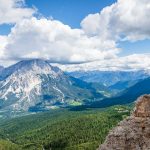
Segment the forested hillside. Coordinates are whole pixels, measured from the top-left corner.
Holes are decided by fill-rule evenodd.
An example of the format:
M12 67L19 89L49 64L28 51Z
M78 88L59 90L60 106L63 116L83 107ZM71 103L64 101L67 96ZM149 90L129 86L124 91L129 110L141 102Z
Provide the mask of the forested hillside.
M98 147L99 143L103 142L110 129L126 116L129 115L130 109L126 106L115 106L105 110L101 109L90 110L80 111L58 110L42 113L37 114L5 121L0 124L0 149L9 150L19 150L23 149L28 150L40 150L44 149L47 150L51 148L53 150L63 149L68 150L75 150L73 149L82 150L94 150Z

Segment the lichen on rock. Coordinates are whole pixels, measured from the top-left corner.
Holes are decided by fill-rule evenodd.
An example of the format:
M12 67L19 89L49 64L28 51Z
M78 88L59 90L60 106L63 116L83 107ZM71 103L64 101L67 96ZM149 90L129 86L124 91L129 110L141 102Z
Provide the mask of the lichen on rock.
M150 117L150 95L146 95L139 97L139 98L136 103L135 109L133 113L134 116L137 117Z
M150 150L150 95L144 95L140 97L139 97L136 103L135 108L131 116L124 120L119 123L117 127L112 130L107 137L104 143L104 144L101 145L98 150Z

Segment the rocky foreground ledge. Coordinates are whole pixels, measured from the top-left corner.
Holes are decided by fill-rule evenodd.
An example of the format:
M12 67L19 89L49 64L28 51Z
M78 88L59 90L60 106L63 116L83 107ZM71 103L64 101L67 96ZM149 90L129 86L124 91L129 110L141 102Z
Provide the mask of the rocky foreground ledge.
M131 115L131 116L119 123L119 125L111 131L107 137L105 142L100 147L98 150L150 150L150 95L145 95L140 97L139 97L136 103L135 109Z

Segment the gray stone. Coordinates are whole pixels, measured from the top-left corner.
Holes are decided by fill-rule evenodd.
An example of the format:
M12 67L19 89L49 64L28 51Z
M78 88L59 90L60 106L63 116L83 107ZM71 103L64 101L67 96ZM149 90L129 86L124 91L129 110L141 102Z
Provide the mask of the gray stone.
M135 108L131 116L124 120L119 123L117 127L112 130L107 137L104 143L104 144L101 145L98 150L150 150L150 95L146 95L142 96L137 100Z

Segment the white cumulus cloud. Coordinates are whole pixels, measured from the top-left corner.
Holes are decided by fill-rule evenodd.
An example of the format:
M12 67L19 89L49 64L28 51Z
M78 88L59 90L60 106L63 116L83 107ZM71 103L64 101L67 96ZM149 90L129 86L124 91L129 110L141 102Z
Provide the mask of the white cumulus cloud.
M118 0L118 1L110 6L106 7L99 13L95 14L91 14L84 18L81 24L82 27L85 32L90 35L98 35L102 36L106 38L112 38L116 40L129 40L134 41L138 40L149 39L150 37L150 1L148 0Z
M85 34L83 30L79 29L73 29L66 25L58 21L54 20L49 20L45 18L38 19L33 17L32 19L25 19L17 23L8 36L7 40L7 44L5 47L5 54L4 52L5 57L11 60L19 60L29 58L43 58L48 59L53 62L70 63L76 63L104 59L116 57L116 54L120 51L116 47L116 43L112 40L104 40L99 37L95 36L94 37L90 37Z
M0 0L0 24L13 24L23 19L24 18L28 18L32 17L32 16L35 12L35 10L31 8L27 8L26 9L24 0Z
M18 61L23 59L34 58L42 58L50 60L51 62L62 63L85 63L83 64L73 65L64 67L63 64L61 67L73 69L78 67L84 69L86 68L91 69L99 69L104 70L108 68L113 70L122 69L141 69L150 67L149 60L149 54L136 54L128 56L123 57L119 57L118 54L120 51L117 44L123 40L136 41L146 39L150 39L150 0L119 0L115 3L110 6L106 7L99 13L94 14L90 14L86 17L85 17L81 23L81 29L72 29L69 25L65 25L61 22L56 20L44 18L37 18L32 16L35 12L34 9L25 7L25 0L0 0L0 24L6 24L13 23L15 24L12 28L10 33L6 36L0 36L0 64L7 64Z
M117 57L112 59L106 60L105 59L103 60L95 61L87 63L79 64L70 64L66 65L60 64L52 64L56 66L57 66L63 70L68 72L79 71L93 71L97 70L102 71L109 71L124 70L128 71L133 70L150 70L150 63L149 59L150 57L150 53L146 53L148 54L134 54L127 56L121 57Z

